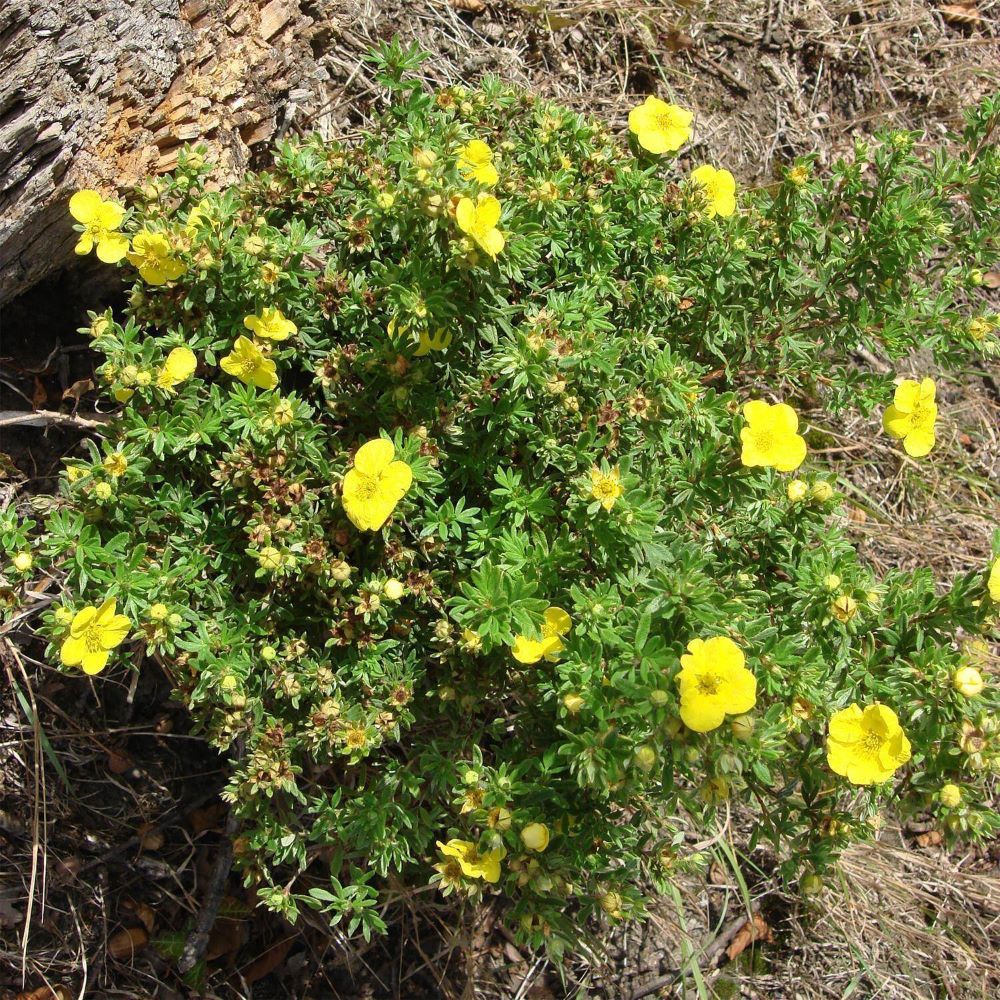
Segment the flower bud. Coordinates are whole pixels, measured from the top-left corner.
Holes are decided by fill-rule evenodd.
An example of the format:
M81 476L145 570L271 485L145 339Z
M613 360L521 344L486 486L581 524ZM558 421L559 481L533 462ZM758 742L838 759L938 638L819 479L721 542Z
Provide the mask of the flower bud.
M941 803L948 808L956 808L961 804L962 798L962 791L957 785L950 783L943 786L940 790L938 796Z
M808 486L806 482L800 479L794 479L788 483L786 490L786 494L789 501L796 502L803 500L806 496L808 491Z
M660 689L655 689L649 693L649 702L656 707L661 707L667 703L669 699L669 695L668 692Z
M405 586L399 579L391 578L385 582L383 590L384 596L389 600L399 600L403 595L405 591Z
M755 727L755 721L752 715L747 714L743 714L730 719L730 730L735 738L742 741L746 741L751 738Z
M832 499L834 494L834 490L830 483L823 480L817 480L811 487L811 497L818 502L826 502Z
M656 762L657 756L655 749L647 745L644 745L637 748L634 753L634 759L637 766L642 770L647 773L652 769Z
M522 829L520 836L523 844L529 850L540 852L544 852L549 843L550 835L548 828L545 824L537 823L532 823Z
M824 889L824 882L821 876L814 872L810 872L802 876L799 883L799 887L803 896L811 896L818 895Z
M30 552L22 551L15 554L12 561L16 570L23 573L31 569L33 562L33 558Z
M331 565L330 572L334 579L339 582L344 582L349 579L353 568L343 560L337 559Z
M149 607L148 617L151 622L161 622L166 620L169 616L169 610L165 604L161 603L156 603Z
M621 916L622 897L616 892L610 891L602 894L599 898L598 902L602 910L611 917L616 918Z
M984 689L985 683L979 670L974 667L968 666L959 669L953 674L952 681L955 690L967 698L978 696Z

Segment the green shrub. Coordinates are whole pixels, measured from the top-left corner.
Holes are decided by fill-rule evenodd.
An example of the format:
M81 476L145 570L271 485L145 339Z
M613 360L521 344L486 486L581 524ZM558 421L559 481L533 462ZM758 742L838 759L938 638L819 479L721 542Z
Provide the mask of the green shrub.
M880 808L931 813L950 836L987 837L1000 827L985 790L998 762L995 689L960 693L998 612L983 569L939 587L928 570L877 577L844 536L834 480L814 455L794 474L807 444L823 444L788 409L750 400L868 412L891 401L894 379L854 364L867 351L900 361L922 346L945 368L997 347L995 316L973 313L970 292L997 261L998 101L975 109L949 151L928 151L909 132L877 137L821 180L805 158L767 189L739 192L734 213L724 174L680 172L677 157L648 154L649 105L627 140L563 108L495 83L428 94L410 76L419 58L390 45L374 57L392 102L356 142L286 142L272 169L212 192L212 168L193 150L172 176L147 183L126 216L87 194L73 204L87 249L139 271L125 316L94 316L93 347L107 357L98 374L121 407L101 443L67 466L64 490L41 525L2 525L9 550L27 549L64 582L64 602L45 614L45 632L68 670L136 669L113 649L126 641L159 663L206 738L233 758L227 798L242 822L235 857L265 904L292 916L305 904L368 934L383 927L376 906L388 880L473 897L501 891L520 934L562 948L590 915L639 916L645 891L697 861L682 836L735 796L758 810L753 840L774 842L787 879L823 872L847 842L867 834ZM886 426L916 455L933 439L935 405L915 381L899 390ZM920 477L920 464L903 456L902 476Z

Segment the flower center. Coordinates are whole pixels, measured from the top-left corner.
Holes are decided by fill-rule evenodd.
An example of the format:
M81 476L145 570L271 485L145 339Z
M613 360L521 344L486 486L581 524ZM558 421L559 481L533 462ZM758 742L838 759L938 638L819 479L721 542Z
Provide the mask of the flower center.
M865 734L859 744L859 749L862 754L869 756L874 756L878 754L883 744L883 738L877 732L871 731Z
M703 695L717 695L721 681L717 675L707 673L699 675L697 683L699 693Z
M251 357L245 357L240 364L240 371L245 376L250 376L255 373L258 366L258 359Z
M378 495L379 489L379 481L377 477L370 475L361 473L359 476L360 480L356 488L356 492L358 499L365 501L374 499Z
M101 639L102 633L99 627L93 625L86 629L84 636L84 643L88 653L94 653L101 652L103 648Z
M769 453L774 450L776 438L773 432L769 430L757 430L754 435L755 440L758 450L765 453Z

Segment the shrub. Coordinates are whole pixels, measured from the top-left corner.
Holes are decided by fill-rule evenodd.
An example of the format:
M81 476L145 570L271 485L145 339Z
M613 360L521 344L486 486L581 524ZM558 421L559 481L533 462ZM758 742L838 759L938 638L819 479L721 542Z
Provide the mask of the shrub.
M902 360L922 346L945 368L997 349L996 316L974 312L974 288L997 260L998 102L975 109L952 146L931 153L909 132L882 134L821 180L806 157L766 189L744 192L710 163L684 172L670 150L690 132L690 116L652 101L633 114L630 137L498 82L428 94L411 76L419 57L390 44L374 56L391 102L356 142L285 142L272 167L220 192L201 151L189 151L173 175L146 183L127 213L88 193L73 200L82 243L137 276L125 314L92 317L100 379L120 406L101 443L66 465L64 488L41 525L4 523L8 549L27 549L63 581L64 597L43 619L52 652L70 670L135 669L113 650L123 642L156 660L207 739L232 757L227 798L242 823L235 857L265 904L292 917L307 905L368 934L383 927L376 904L388 879L472 898L503 892L519 934L562 949L591 915L640 916L645 893L696 862L682 835L737 795L757 811L752 841L773 843L786 879L822 873L849 840L866 836L880 808L932 814L950 836L990 837L1000 826L985 793L998 761L995 686L975 691L1000 595L984 568L939 587L928 570L875 576L844 537L834 479L806 447L827 443L795 416L803 404L868 412L893 400L894 379L856 363L870 351L904 364L885 427L914 455L934 447L934 384ZM901 475L920 477L920 464L904 456Z

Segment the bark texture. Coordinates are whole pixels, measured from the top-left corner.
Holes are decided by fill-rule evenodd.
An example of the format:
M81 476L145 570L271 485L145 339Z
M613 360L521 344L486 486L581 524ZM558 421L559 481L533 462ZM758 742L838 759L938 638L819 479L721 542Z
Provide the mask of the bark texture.
M211 149L222 183L239 175L248 165L251 147L273 140L291 106L309 109L319 98L325 73L319 60L323 40L350 12L351 4L336 0L6 0L0 4L0 306L73 259L74 234L66 207L69 194L83 186L110 193L174 168L182 144L203 140Z

